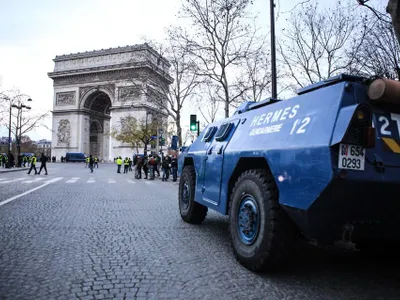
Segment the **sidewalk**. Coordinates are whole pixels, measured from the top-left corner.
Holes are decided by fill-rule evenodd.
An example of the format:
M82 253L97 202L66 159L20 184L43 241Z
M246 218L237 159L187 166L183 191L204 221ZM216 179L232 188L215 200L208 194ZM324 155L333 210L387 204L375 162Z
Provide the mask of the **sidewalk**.
M21 171L27 171L30 169L27 167L25 167L20 168L12 168L8 169L6 168L2 168L0 169L0 173L7 173Z

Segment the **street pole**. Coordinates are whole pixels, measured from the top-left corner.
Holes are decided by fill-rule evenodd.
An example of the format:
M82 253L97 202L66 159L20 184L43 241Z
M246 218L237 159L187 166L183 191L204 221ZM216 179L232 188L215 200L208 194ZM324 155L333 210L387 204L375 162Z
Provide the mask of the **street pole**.
M11 153L12 149L11 134L11 126L12 110L12 106L11 99L9 99L10 103L9 114L9 150Z
M271 65L272 71L271 69L272 79L272 98L275 99L277 98L277 88L276 69L276 59L275 38L275 26L274 9L275 3L274 5L274 0L270 0L271 26Z
M197 121L197 138L200 134L200 123L201 122Z
M16 160L18 163L18 158L20 154L20 145L19 128L21 121L21 119L22 109L19 108L20 106L18 108L17 120L16 129L16 141L17 155Z
M159 152L159 147L160 143L159 138L159 128L157 125L156 132L157 136L156 143L156 153L158 156Z

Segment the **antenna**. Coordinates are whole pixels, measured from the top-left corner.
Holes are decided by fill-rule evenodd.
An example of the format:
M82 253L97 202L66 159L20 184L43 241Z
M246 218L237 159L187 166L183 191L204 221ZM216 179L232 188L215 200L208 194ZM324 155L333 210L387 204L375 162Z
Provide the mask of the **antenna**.
M275 26L274 9L275 3L274 5L274 0L270 0L271 26L271 64L272 84L272 98L276 99L277 97L277 88L276 69L276 58L275 37Z

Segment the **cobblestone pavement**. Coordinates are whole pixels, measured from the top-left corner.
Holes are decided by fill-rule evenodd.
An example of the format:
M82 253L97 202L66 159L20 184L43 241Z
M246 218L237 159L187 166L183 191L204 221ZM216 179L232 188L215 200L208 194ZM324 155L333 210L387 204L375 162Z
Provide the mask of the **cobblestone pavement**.
M229 242L227 217L210 212L203 224L196 226L184 223L180 218L177 203L177 184L170 182L135 180L132 172L127 174L117 174L115 165L102 165L91 174L82 164L49 164L49 176L27 175L22 172L0 175L0 299L268 299L400 299L399 267L393 264L362 259L352 253L334 254L311 247L298 254L297 262L290 270L272 275L251 273L235 261Z

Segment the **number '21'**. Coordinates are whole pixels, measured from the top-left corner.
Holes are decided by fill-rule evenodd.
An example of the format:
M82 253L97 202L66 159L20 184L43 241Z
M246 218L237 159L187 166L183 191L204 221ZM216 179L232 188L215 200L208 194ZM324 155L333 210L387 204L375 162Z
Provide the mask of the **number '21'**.
M290 132L290 134L294 134L292 133L296 132L296 134L301 134L305 132L306 130L307 125L310 123L311 119L310 117L305 117L305 118L301 120L302 119L296 119Z

